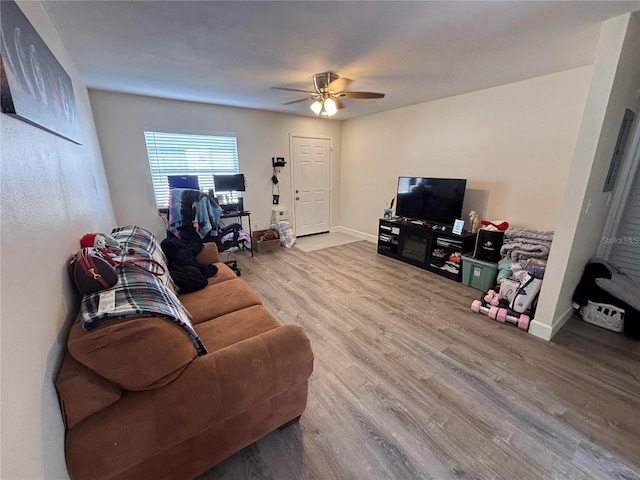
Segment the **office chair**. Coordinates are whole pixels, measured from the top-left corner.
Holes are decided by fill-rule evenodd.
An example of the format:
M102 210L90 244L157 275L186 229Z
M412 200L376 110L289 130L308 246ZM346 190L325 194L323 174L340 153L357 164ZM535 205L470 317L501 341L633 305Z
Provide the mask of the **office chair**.
M240 249L244 247L244 240L240 240L240 232L242 228L239 223L232 223L223 227L219 227L217 231L217 235L212 237L217 246L220 253L230 250L234 248ZM237 264L237 260L228 260L223 262L230 267L235 272L237 276L241 276L241 271ZM230 234L231 236L225 240Z

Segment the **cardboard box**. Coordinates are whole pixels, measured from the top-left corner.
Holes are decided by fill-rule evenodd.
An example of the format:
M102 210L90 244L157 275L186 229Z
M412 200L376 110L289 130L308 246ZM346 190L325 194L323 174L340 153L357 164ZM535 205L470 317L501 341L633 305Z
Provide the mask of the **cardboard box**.
M264 253L273 251L277 250L280 246L280 239L260 241L260 237L268 230L258 230L252 232L252 248L254 252L260 253Z

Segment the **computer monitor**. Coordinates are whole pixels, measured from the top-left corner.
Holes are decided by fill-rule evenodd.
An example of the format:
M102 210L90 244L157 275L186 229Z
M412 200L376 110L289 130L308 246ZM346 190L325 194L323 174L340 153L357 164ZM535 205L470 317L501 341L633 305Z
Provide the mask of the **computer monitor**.
M243 174L214 174L213 177L214 185L215 193L222 192L245 191L245 180Z
M167 177L170 189L192 189L199 190L199 183L197 175L171 175Z

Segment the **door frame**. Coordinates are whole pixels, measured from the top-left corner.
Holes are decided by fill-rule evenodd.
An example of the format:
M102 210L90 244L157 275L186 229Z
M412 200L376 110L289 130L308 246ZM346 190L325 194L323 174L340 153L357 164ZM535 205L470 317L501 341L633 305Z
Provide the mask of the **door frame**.
M637 179L640 181L640 115L636 114L631 140L628 144L628 150L624 155L622 167L618 174L618 183L613 192L609 193L608 203L611 204L609 212L602 236L610 238L616 235L620 226L627 202ZM597 252L598 257L608 260L611 254L613 245L611 242L601 242Z
M328 140L329 142L329 186L328 184L329 196L328 200L329 204L329 231L332 231L333 221L332 209L333 207L333 140L331 136L319 134L299 134L289 133L289 158L291 159L290 178L291 189L290 192L290 200L292 207L292 213L291 217L293 229L297 236L296 227L296 213L297 203L295 199L295 172L294 151L293 144L294 138L302 138Z

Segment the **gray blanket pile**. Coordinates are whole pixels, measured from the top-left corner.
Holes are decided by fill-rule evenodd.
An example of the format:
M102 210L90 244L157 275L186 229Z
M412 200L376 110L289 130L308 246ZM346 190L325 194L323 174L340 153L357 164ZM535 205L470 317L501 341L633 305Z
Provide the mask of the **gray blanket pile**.
M500 252L503 257L509 258L514 261L533 258L545 260L548 258L554 232L550 231L540 231L515 228L508 228L505 233L504 242Z

